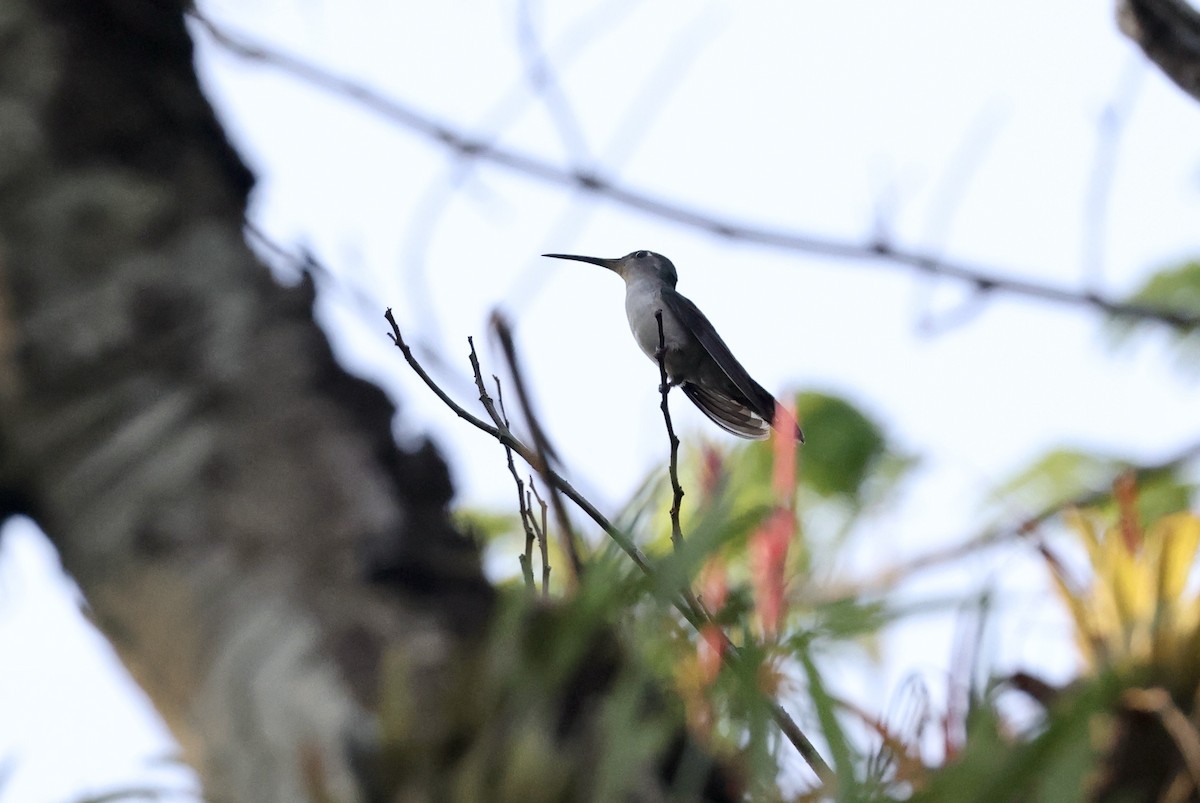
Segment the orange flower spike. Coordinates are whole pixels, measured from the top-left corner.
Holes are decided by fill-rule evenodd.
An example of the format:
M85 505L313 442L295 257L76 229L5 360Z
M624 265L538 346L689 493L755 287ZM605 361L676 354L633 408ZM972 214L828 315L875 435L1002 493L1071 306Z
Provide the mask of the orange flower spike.
M718 555L709 559L702 568L697 582L699 596L708 610L715 615L724 607L728 594L727 573L725 559ZM715 625L707 625L700 631L700 639L697 644L697 658L702 684L706 687L714 683L720 669L726 643ZM700 482L701 490L701 506L709 504L718 492L724 475L724 458L720 451L709 445L703 447Z
M716 496L724 475L724 458L720 451L709 444L704 445L702 452L701 477L700 481L701 489L701 504L705 504Z
M714 683L720 671L725 650L726 642L718 626L713 624L705 624L701 630L700 639L697 644L697 659L699 667L702 686L706 688Z
M728 593L727 573L724 558L714 557L706 563L701 572L699 580L700 598L708 609L715 615L724 607ZM702 627L697 645L697 654L704 686L711 685L719 672L726 642L717 626L710 624Z
M774 437L774 455L773 488L782 503L791 510L794 506L796 479L795 460L797 444L794 438ZM795 418L790 409L777 401L774 425L780 431L793 431L796 427Z
M777 499L777 508L751 539L750 546L756 605L764 635L771 639L777 635L784 615L784 580L787 551L795 532L795 458L796 442L793 438L774 437L774 457L773 486ZM787 431L788 422L795 422L791 412L781 404L777 404L775 422L781 431Z

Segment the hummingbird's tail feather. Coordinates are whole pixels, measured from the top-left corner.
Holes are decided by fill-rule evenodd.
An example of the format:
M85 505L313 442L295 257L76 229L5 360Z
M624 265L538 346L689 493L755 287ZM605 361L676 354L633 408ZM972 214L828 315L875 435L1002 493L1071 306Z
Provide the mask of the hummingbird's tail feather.
M684 382L681 387L686 396L708 417L715 423L730 433L744 438L756 440L766 439L770 432L770 424L764 418L743 402L714 390L691 382Z

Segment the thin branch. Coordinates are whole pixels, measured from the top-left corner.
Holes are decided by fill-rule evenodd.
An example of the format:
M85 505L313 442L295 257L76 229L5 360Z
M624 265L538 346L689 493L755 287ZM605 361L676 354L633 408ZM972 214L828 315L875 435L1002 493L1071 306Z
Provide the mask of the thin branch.
M678 453L680 442L674 430L668 402L670 383L666 369L666 348L662 309L657 309L655 313L659 339L656 355L660 376L661 408L670 445L669 474L672 489L673 499L669 514L672 528L671 539L675 551L683 549L683 538L680 520L681 507L684 491L678 479ZM712 615L696 596L690 585L682 590L684 602L694 610L698 612L705 621L713 621Z
M680 24L662 49L653 54L657 62L654 66L645 65L641 86L611 128L612 133L593 162L603 165L609 174L619 174L623 165L635 152L647 133L653 130L655 119L670 107L669 99L702 52L706 42L701 38L710 39L724 26L713 24L710 13L693 17L692 21ZM591 217L599 210L586 189L581 192L573 191L565 196L566 203L544 230L546 243L562 243L576 238ZM518 311L529 304L550 275L539 262L531 262L514 278L506 292L505 306ZM564 58L559 66L560 71L566 66ZM577 171L581 164L577 158L574 162Z
M1129 122L1146 73L1142 60L1130 54L1119 80L1119 85L1110 101L1105 105L1097 121L1096 138L1083 206L1081 254L1083 279L1092 288L1101 286L1105 270L1104 258L1107 250L1106 236L1114 181L1121 152L1120 141Z
M680 522L681 503L684 493L678 478L678 451L680 442L676 435L669 409L668 400L670 385L665 363L666 349L662 308L655 311L659 340L659 344L655 356L659 367L660 379L661 407L669 440L670 450L669 473L673 494L673 500L670 515L672 529L671 540L676 549L681 549L683 540Z
M989 298L989 292L985 289L976 287L969 295L952 308L936 313L927 310L918 325L918 330L921 335L928 336L936 336L963 325L982 312Z
M405 342L391 309L387 308L384 316L391 327L390 337L419 378L459 417L508 446L531 466L539 465L540 459L535 452L519 440L504 423L490 398L480 400L497 425L490 425L468 412L446 394L413 356L411 349ZM588 500L548 465L541 472L544 480L572 501L616 542L648 579L656 581L659 573L628 535L616 527ZM822 780L833 778L832 770L794 720L776 700L766 697L775 724ZM694 604L690 589L685 589L670 601L684 619L698 632L706 625L712 625L723 643L723 659L733 667L744 663L741 652L703 606ZM472 349L471 358L478 385L482 385L477 357Z
M538 156L502 146L460 130L410 106L390 99L364 84L336 74L283 51L231 35L199 14L192 15L200 27L227 51L239 57L278 69L312 85L338 95L462 156L483 160L545 183L583 190L644 214L731 240L780 250L848 260L901 266L919 273L964 282L986 291L1002 292L1068 306L1100 310L1114 316L1162 323L1183 330L1200 326L1200 316L1144 304L1124 301L1094 292L1016 278L1011 271L962 260L945 259L933 252L899 246L886 237L860 242L747 223L687 206L617 183L595 171L559 165Z
M557 461L557 457L533 409L522 375L510 327L505 319L497 313L492 315L492 326L500 342L503 353L508 365L526 421L529 426L538 460L533 467L542 474L550 468L550 459ZM554 511L566 555L576 582L582 577L585 568L574 531L560 496L551 484L550 502Z
M431 339L444 341L426 270L426 255L446 215L452 201L472 177L479 164L466 153L450 151L448 163L438 177L432 178L411 207L401 240L404 244L403 264L405 293L414 299L411 307L414 313L424 317L422 329ZM557 36L549 50L558 53L557 66L561 71L585 54L592 45L625 19L634 10L637 0L600 3L589 12L579 15L565 31ZM524 116L529 100L538 98L542 85L537 74L531 72L515 80L510 89L471 126L495 140L501 140L503 132ZM511 294L517 299L527 299L532 292L514 290ZM565 230L553 241L560 242L572 239ZM544 269L532 274L541 280L547 275ZM527 269L522 277L530 275L532 269ZM544 54L549 64L550 53Z
M508 469L513 478L516 487L520 517L525 536L525 546L519 562L526 585L531 593L536 591L532 565L532 548L536 537L533 529L532 514L527 503L528 497L523 482L516 469L511 447L506 445L504 447ZM504 426L509 426L509 421L504 407L501 387L498 377L492 376L495 383L500 415ZM471 353L474 354L473 338L467 337Z
M541 516L540 527L535 521L534 528L538 535L538 540L541 556L543 571L543 596L549 597L549 581L551 568L549 562L547 536L548 529L547 512L547 504L538 493L530 477L530 488L540 507Z
M522 57L529 82L549 115L565 151L576 164L590 161L586 137L582 126L558 80L548 56L544 50L537 32L530 0L519 0L517 11L517 34L518 50Z
M517 438L503 422L490 397L481 393L481 401L489 414L497 423L493 426L473 415L446 394L416 359L410 347L403 338L392 311L389 307L384 315L393 330L388 335L400 351L408 364L418 376L452 412L478 429L490 435L503 445L509 447L530 466L537 466L539 459L534 451ZM646 556L628 535L615 526L589 501L564 478L548 466L542 475L549 485L555 487L573 502L617 543L643 572L652 577L656 575ZM470 357L477 376L480 374L477 356L472 352Z

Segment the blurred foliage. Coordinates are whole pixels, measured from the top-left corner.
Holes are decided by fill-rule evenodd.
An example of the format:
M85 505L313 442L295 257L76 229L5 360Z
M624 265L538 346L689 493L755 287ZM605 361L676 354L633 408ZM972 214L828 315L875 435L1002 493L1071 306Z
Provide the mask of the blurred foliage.
M1200 516L1179 511L1146 521L1138 505L1139 491L1129 473L1117 480L1109 501L1096 507L1068 510L1063 521L1086 555L1086 577L1074 577L1064 561L1045 544L1041 548L1058 593L1072 620L1075 640L1085 661L1085 675L1062 689L1028 677L1011 683L1046 707L1043 722L1024 737L1008 731L992 696L974 703L966 747L953 762L933 772L914 799L922 801L987 800L1098 800L1197 800L1200 796L1200 593L1190 580L1200 548Z
M600 540L587 559L595 567L562 603L579 624L565 623L538 636L548 644L566 638L570 655L577 635L610 626L651 675L674 689L692 733L742 775L750 800L937 801L1200 800L1180 779L1191 742L1200 769L1200 598L1187 581L1200 549L1200 520L1187 511L1195 490L1176 465L1131 471L1131 461L1069 449L1053 450L995 490L1008 522L1036 517L1074 533L1091 572L1076 577L1048 547L1040 547L1060 599L1070 614L1087 673L1062 689L1021 673L986 684L978 646L993 605L956 598L913 601L858 588L836 597L811 593L855 532L871 532L872 516L885 511L915 461L892 444L879 424L843 398L808 392L797 397L799 416L810 439L796 454L795 488L780 490L779 452L768 442L687 442L681 452L680 477L685 490L680 549L669 543L671 490L664 466L648 475L616 520L642 546L656 567L653 579L636 572L611 541ZM885 719L839 697L835 660L846 660L848 645L865 646L896 621L928 611L975 605L949 680L953 690L938 712L921 683L909 684L903 711ZM763 627L756 544L782 511L796 525L786 557L786 612L776 632ZM772 720L772 699L800 706L797 719L830 765L829 774L786 799L777 773L795 752ZM471 514L473 531L513 554L526 540L518 516ZM1041 719L1022 733L1009 724L1003 699L1021 691L1041 705ZM713 616L712 623L689 623L675 607L684 588L692 588ZM642 697L623 698L619 728L635 728ZM526 670L536 687L553 688L558 674ZM944 746L941 767L929 764L931 738ZM636 751L605 758L608 768L635 761ZM617 791L619 772L613 769L606 784ZM536 705L519 694L521 711ZM1081 509L1055 515L1072 502Z
M515 513L492 511L469 507L460 507L454 511L452 518L457 529L484 545L491 544L499 540L520 534L523 542L524 536L519 516Z
M887 440L881 426L847 400L836 396L815 392L797 394L795 401L797 416L806 432L806 442L796 453L799 490L814 500L838 501L857 513L867 506L885 501L905 474L915 463L915 459L901 452ZM729 472L737 477L743 493L769 492L771 486L772 454L769 441L743 443L728 453Z
M882 428L846 400L826 394L807 392L796 396L797 416L812 434L797 457L801 472L801 482L809 489L822 497L843 499L855 507L882 499L914 462L912 458L903 456L886 440Z
M1028 467L997 487L992 494L992 500L1000 510L1003 521L1012 521L1014 509L1024 518L1060 509L1067 504L1086 504L1108 514L1115 512L1115 504L1108 490L1118 476L1135 468L1136 464L1129 460L1063 448L1049 451L1037 459ZM1143 525L1169 514L1189 509L1196 487L1184 477L1182 466L1139 472L1138 515Z
M1192 260L1158 271L1128 297L1127 301L1162 309L1166 311L1200 318L1200 260ZM1172 341L1176 348L1180 367L1193 373L1200 369L1200 330L1196 327L1172 329ZM1144 322L1121 316L1110 316L1107 327L1114 343L1126 343L1135 335L1148 329Z
M396 650L385 657L384 684L380 694L380 752L371 758L378 777L378 800L430 799L467 802L558 803L562 801L734 799L711 791L737 785L713 764L712 757L685 739L680 704L660 694L641 660L631 654L613 626L615 618L645 598L645 579L615 554L604 551L595 556L577 592L549 606L513 587L501 599L485 644L445 662L444 697L436 706L448 714L434 723L421 716L430 702L411 698L413 673L430 671L411 650ZM655 778L667 794L649 792Z
M1102 515L1089 511L1071 511L1067 523L1085 547L1093 575L1086 585L1073 581L1057 561L1053 565L1057 591L1072 614L1080 651L1090 667L1122 670L1149 665L1172 684L1194 685L1200 677L1200 598L1186 592L1186 583L1200 544L1200 519L1188 513L1177 513L1158 520L1144 533L1136 522L1124 521L1118 526L1104 527Z
M797 415L806 431L807 442L796 450L797 510L801 512L798 522L804 543L793 553L790 575L809 576L816 546L831 554L868 512L886 506L917 461L888 440L880 425L844 398L809 391L796 396ZM685 492L682 527L687 533L708 517L713 504L727 505L731 515L746 514L741 531L727 533L729 543L741 544L758 523L750 513L764 513L776 500L772 484L774 455L771 441L747 441L719 447L703 440L686 442L680 453L679 477ZM649 546L664 550L669 548L671 490L664 470L658 467L650 474L619 516L618 520L654 534Z
M1117 693L1118 687L1111 677L1102 677L1080 686L1052 707L1043 724L1030 738L1018 739L1010 732L991 697L972 707L965 748L951 763L930 773L925 783L911 799L918 803L959 803L963 801L1028 802L1061 803L1088 799L1086 792L1097 769L1098 752L1093 742L1098 719L1103 720Z
M805 729L830 753L836 778L829 781L843 799L861 799L889 785L860 772L868 760L844 722L847 712L820 670L828 651L871 638L895 619L913 614L919 605L852 596L823 599L785 592L785 614L776 637L764 637L758 572L754 544L782 509L795 521L784 574L795 585L812 576L814 564L832 566L838 546L869 511L882 509L915 461L889 442L882 427L848 401L826 394L804 393L795 402L810 440L795 455L795 486L792 492L779 488L779 458L771 442L688 441L681 450L680 479L686 491L681 519L684 541L679 549L670 544L670 486L664 465L652 471L614 521L654 559L655 578L642 577L608 539L600 540L587 559L592 568L564 602L580 621L578 632L595 632L598 621L612 624L653 674L676 690L693 728L714 751L743 769L752 800L780 799L777 774L782 752L794 753L773 722L772 699L808 700ZM496 555L505 555L514 581L520 577L514 556L523 550L526 536L518 514L460 510L461 522ZM731 652L707 625L698 632L675 608L680 589L694 587L733 646ZM552 566L562 559L554 550Z

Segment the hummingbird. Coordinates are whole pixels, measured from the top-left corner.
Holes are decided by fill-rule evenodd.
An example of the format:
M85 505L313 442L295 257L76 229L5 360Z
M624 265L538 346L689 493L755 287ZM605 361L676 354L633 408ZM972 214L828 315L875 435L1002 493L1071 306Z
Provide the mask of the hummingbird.
M671 385L680 387L685 395L713 422L736 436L758 440L768 436L775 417L776 401L772 394L755 381L731 352L708 319L695 304L676 290L678 278L674 265L666 256L646 250L637 250L619 258L612 259L557 253L543 254L544 257L579 261L598 265L617 273L626 283L625 309L630 327L639 348L658 365L660 341L656 312L661 311L665 352L662 358ZM805 438L799 426L795 425L794 437L803 444Z

